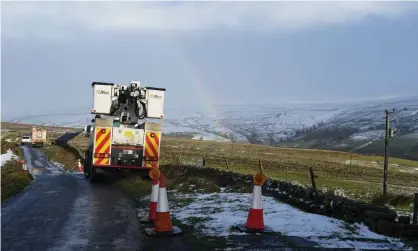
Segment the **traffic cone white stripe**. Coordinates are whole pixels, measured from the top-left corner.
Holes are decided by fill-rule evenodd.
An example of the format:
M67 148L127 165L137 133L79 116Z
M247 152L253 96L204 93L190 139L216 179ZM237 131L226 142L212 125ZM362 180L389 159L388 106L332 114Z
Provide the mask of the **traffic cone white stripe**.
M159 190L158 197L157 212L169 212L168 200L167 196L166 187L160 187Z
M262 194L261 190L261 186L255 185L253 187L252 197L252 201L251 208L254 209L263 209Z
M83 172L83 167L82 167L80 159L78 159L78 163L77 172Z
M153 181L153 183L152 187L151 202L158 202L159 185L158 179L155 185Z
M149 207L149 212L148 219L152 221L153 221L156 219L158 200L158 195L159 185L159 181L157 180L153 180L152 183L152 190L150 202Z
M167 196L166 185L165 177L162 173L160 176L159 183L160 184L158 198L158 203L156 213L156 219L154 223L154 230L157 232L172 232L173 230L173 226L171 222L171 218L168 205L168 200Z

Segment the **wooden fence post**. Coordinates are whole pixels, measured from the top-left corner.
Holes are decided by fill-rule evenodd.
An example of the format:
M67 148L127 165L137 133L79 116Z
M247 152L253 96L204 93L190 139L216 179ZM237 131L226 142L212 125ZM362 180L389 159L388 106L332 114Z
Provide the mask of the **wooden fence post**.
M414 205L413 220L413 224L418 224L418 193L415 193L414 201Z
M314 189L314 191L316 195L317 191L316 185L314 172L313 167L310 167L310 175L313 191Z
M178 164L176 165L180 166L182 162L181 157L183 156L180 154L179 153L177 162Z
M203 155L202 162L202 166L204 167L206 163L206 159L205 155Z
M259 169L260 173L263 173L263 170L261 158L259 158Z
M350 154L350 169L352 166L352 154Z
M229 170L228 159L229 158L225 157L226 169Z

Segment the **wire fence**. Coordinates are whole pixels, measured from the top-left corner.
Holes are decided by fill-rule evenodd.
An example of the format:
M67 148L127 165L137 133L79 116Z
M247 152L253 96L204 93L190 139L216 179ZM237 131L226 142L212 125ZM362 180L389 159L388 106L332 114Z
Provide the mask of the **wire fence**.
M160 159L160 165L168 164L204 166L212 167L224 170L236 171L242 173L254 174L258 169L260 160L262 162L263 168L267 176L277 178L292 175L300 175L305 176L306 180L309 180L309 173L312 167L316 177L344 181L358 181L382 183L382 173L380 169L376 168L369 168L358 165L346 165L335 162L329 162L325 161L321 164L295 163L290 160L274 160L249 157L238 157L211 155L207 154L203 155L189 152L163 152ZM400 172L392 172L389 177L389 183L393 185L418 187L418 176Z

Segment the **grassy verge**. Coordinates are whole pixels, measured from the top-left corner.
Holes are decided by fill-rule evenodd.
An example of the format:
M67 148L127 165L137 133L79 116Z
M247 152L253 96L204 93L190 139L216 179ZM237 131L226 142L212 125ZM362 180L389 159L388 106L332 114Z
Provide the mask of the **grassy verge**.
M15 160L10 160L5 163L1 168L1 200L3 201L8 198L18 193L30 184L32 180L32 176L26 171L22 170L22 165ZM1 154L5 154L9 148L16 155L18 159L23 159L23 155L19 146L12 139L12 143L6 140L14 138L14 135L8 135L1 140Z
M23 155L21 150L20 147L20 140L16 141L17 137L18 137L17 134L12 133L3 137L1 141L1 154L5 154L9 148L19 159L23 159Z
M8 161L1 169L1 180L2 178L1 187L1 197L2 201L16 194L21 191L25 188L30 184L32 180L32 176L26 171L22 170L21 164L14 161Z
M77 165L78 161L74 154L67 150L62 147L55 145L49 145L51 146L47 146L42 149L48 158L52 163L56 162L60 163L65 170L70 171L76 171L77 169Z

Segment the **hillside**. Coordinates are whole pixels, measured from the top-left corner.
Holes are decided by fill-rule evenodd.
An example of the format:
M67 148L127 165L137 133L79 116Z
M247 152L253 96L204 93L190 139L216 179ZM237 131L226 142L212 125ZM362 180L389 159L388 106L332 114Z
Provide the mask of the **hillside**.
M391 120L391 124L397 131L397 135L392 141L390 154L394 156L418 160L418 107L418 96L413 97L390 99L352 103L302 104L213 106L209 112L191 109L181 110L166 109L166 116L163 125L165 135L180 136L194 139L228 141L304 148L325 149L383 155L383 146L381 142L384 134L384 110L394 108L395 112ZM84 127L92 117L89 113L79 111L74 113L56 114L48 114L19 117L5 117L5 121L46 125L76 127Z

